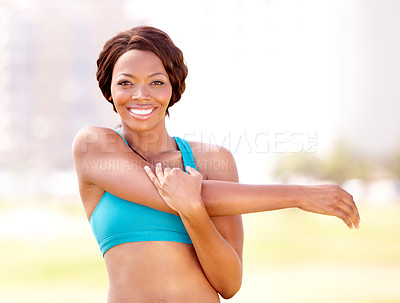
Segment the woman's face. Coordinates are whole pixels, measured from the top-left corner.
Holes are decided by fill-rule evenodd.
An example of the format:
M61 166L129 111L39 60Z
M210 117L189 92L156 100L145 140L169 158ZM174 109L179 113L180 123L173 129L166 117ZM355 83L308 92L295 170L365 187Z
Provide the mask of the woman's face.
M121 118L121 122L134 131L144 131L152 129L165 119L165 113L172 95L172 87L167 73L159 57L150 51L132 50L123 54L117 61L113 70L111 86L111 95L117 111Z

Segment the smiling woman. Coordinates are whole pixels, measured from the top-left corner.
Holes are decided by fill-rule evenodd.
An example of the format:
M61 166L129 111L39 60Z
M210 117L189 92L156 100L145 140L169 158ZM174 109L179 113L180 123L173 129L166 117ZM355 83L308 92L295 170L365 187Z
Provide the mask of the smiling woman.
M134 50L130 50L121 56L114 67L111 85L111 95L109 100L113 102L116 110L120 114L124 131L131 130L136 131L152 129L162 121L165 117L165 113L168 107L172 94L172 86L161 60L153 53L148 51ZM134 119L129 119L130 114Z
M188 71L187 67L184 62L183 55L179 48L175 46L169 36L160 30L144 26L139 26L120 33L116 36L107 41L97 61L98 70L97 75L99 86L104 96L109 102L113 104L111 97L111 78L113 75L113 69L118 59L126 52L130 50L139 50L151 52L162 62L164 71L167 75L172 86L172 95L168 107L172 106L180 100L182 94L185 90L185 81Z
M98 67L97 78L104 96L113 106L121 120L121 127L115 130L101 127L86 127L77 134L73 144L73 151L82 202L105 261L109 278L109 303L140 302L211 302L219 302L219 295L229 299L239 290L242 280L242 263L243 229L240 214L295 207L308 211L340 217L350 228L359 224L359 215L352 196L336 185L312 186L246 185L238 183L238 174L232 154L224 148L199 142L189 142L182 138L169 136L165 124L168 108L178 102L185 89L187 69L181 52L164 32L152 27L141 26L120 33L106 43L97 62ZM112 168L108 165L99 166L95 163L113 163ZM203 165L218 162L224 165Z

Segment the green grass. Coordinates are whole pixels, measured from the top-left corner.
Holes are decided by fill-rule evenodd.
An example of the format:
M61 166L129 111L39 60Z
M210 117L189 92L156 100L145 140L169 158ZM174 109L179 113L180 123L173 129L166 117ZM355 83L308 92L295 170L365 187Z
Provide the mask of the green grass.
M384 208L360 207L362 221L360 230L351 230L338 218L317 215L294 210L279 211L262 214L253 214L245 216L244 220L246 233L245 254L245 276L242 289L233 302L272 302L276 303L303 302L322 302L326 303L343 302L373 303L400 302L400 205Z
M298 210L289 210L247 215L244 219L246 234L246 252L249 262L261 264L284 264L308 262L315 262L346 263L365 265L377 264L381 265L400 264L400 206L385 209L364 207L360 209L362 220L360 230L351 230L341 221L337 218L306 213Z
M244 215L245 235L244 262L245 270L243 288L231 302L240 303L257 303L320 302L327 303L336 302L389 303L400 302L400 289L399 285L400 269L400 205L383 208L361 207L362 222L360 230L349 230L340 219L306 213L295 210L276 211L262 214ZM2 230L0 236L0 302L13 303L23 303L72 302L76 303L105 302L107 294L107 275L103 260L79 204L75 207L53 203L38 205L71 219L71 225L80 222L80 227L59 237L44 237L40 234L25 239L19 238L3 237L8 231ZM17 209L23 209L24 205L17 206L0 205L0 218Z
M39 285L57 286L66 283L77 286L84 284L93 287L106 287L106 281L104 277L106 274L102 258L82 248L86 246L83 239L75 238L63 239L66 242L54 241L34 243L5 243L0 246L2 256L7 256L6 258L2 258L0 264L2 271L0 278L0 283L1 287L9 286L12 287L20 284L32 286ZM78 252L73 250L78 248Z

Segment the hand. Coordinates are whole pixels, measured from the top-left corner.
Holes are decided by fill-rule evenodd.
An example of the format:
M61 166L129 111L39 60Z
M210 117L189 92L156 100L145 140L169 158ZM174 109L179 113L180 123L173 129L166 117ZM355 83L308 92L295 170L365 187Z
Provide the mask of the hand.
M163 171L161 164L157 163L154 174L150 168L146 165L144 168L148 176L155 186L162 197L169 207L181 215L182 213L190 210L197 206L203 206L203 202L201 196L201 190L203 177L198 171L191 167L187 167L188 175L179 168L173 168L165 167Z
M356 205L353 200L353 197L347 192L337 185L321 185L317 186L304 186L305 191L301 191L302 195L300 202L299 208L305 211L333 216L335 216L343 220L348 227L352 229L353 227L359 228L360 220L360 216Z

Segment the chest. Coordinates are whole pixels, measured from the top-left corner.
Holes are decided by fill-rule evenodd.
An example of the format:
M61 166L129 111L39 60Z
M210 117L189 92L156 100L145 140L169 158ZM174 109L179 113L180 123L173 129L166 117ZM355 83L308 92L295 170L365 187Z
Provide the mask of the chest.
M162 167L179 168L183 170L184 170L184 165L182 156L181 152L178 150L176 151L168 152L160 154L147 156L146 159L152 166L154 166L158 163L161 163Z

